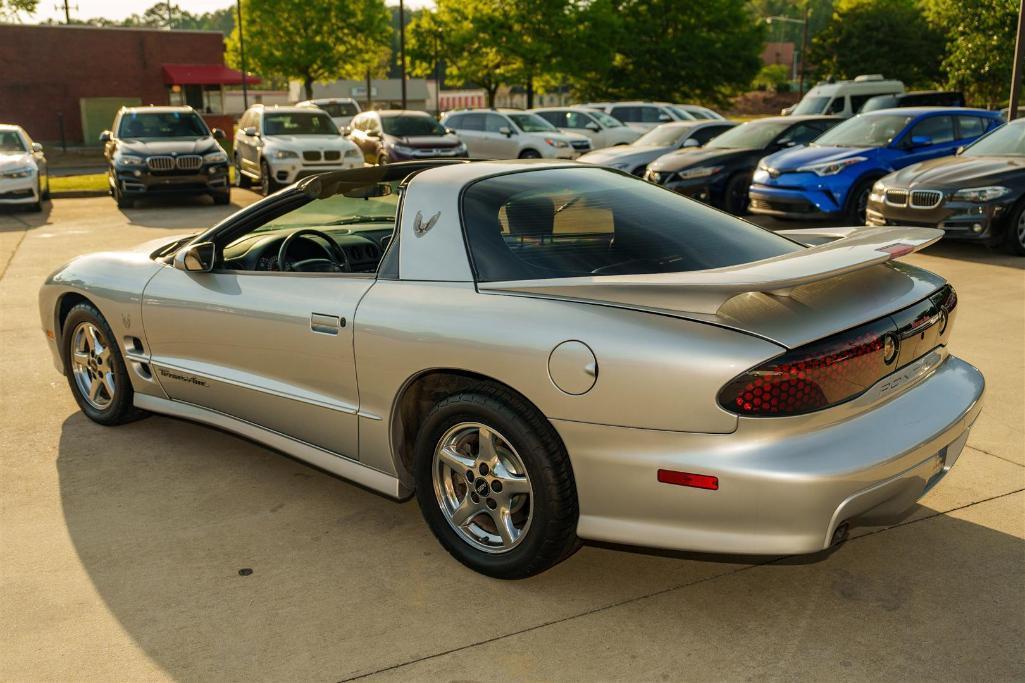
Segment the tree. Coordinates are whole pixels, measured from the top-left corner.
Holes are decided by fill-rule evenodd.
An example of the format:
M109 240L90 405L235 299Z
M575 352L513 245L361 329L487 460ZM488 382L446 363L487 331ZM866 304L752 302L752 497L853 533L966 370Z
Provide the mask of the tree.
M1018 8L1018 0L932 0L926 7L926 12L934 26L949 37L942 62L947 87L964 91L969 101L992 107L1002 104L1009 96Z
M786 64L770 64L762 67L762 68L751 84L758 89L763 90L770 90L777 93L788 92L790 88L791 75L790 70Z
M852 78L859 74L880 73L890 78L896 78L911 86L931 86L942 79L940 64L944 49L944 36L929 24L921 7L916 0L838 0L829 23L814 39L810 56L820 74L828 74L842 78Z
M38 0L0 0L0 19L7 21L17 19L18 13L31 13L35 11L38 4Z
M242 0L247 69L302 80L306 98L312 98L313 82L346 77L361 78L369 65L368 60L378 60L381 46L387 46L390 39L389 14L382 0ZM230 64L239 66L238 28L229 37L227 55Z
M526 108L533 108L536 82L540 79L550 84L553 76L559 75L559 58L567 48L578 12L573 0L507 0L503 4L497 33L500 43L496 46L499 52L509 58L509 77L512 82L523 85L526 92Z

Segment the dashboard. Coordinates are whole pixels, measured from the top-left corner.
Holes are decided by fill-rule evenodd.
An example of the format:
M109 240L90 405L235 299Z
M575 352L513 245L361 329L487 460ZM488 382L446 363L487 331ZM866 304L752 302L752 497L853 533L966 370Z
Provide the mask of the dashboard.
M278 256L281 244L294 230L286 230L251 233L224 247L224 267L230 270L265 271L282 271ZM376 271L382 255L384 242L394 231L390 228L354 231L348 229L326 229L320 230L332 238L347 257L352 272L371 273ZM311 235L300 235L288 247L288 259L292 264L309 259L326 259L330 257L328 247L321 238Z

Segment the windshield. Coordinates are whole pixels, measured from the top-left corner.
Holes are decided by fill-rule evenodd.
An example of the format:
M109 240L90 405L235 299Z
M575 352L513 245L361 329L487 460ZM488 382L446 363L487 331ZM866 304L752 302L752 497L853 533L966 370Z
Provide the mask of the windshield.
M424 136L446 136L446 129L429 115L422 116L382 116L382 126L385 134L397 137Z
M400 193L398 189L401 180L378 183L379 190L375 193L382 196L350 196L341 192L325 198L316 199L292 211L270 221L251 232L258 233L280 230L286 228L325 228L333 226L346 226L346 232L358 232L364 230L377 230L394 225Z
M884 109L896 107L898 104L896 97L892 95L884 95L870 98L863 106L859 113L867 113Z
M332 117L350 117L359 113L358 109L354 103L348 102L334 102L330 103L324 103L316 105Z
M794 115L807 115L822 114L832 98L829 96L816 96L814 97L809 95L804 97L791 113Z
M752 121L733 128L716 137L705 146L710 148L731 149L757 149L765 147L791 126L793 122L778 121L764 122Z
M1025 124L1018 123L1004 125L981 138L973 144L965 149L962 156L1025 156Z
M633 144L634 146L651 147L656 147L673 146L677 144L689 134L693 130L692 126L684 125L666 124L662 124L649 131L636 140Z
M205 123L195 112L130 112L122 115L118 133L118 138L196 138L209 136L210 132Z
M883 147L890 143L907 125L914 116L903 114L882 114L876 115L868 114L857 116L838 125L820 136L813 144L817 146L854 147Z
M524 133L557 132L557 128L544 119L534 114L508 114L508 116Z
M592 110L587 113L605 128L611 128L624 127L624 124L618 120L602 111Z
M15 131L0 131L0 152L26 152L27 149L20 135Z
M777 256L801 249L799 245L756 226L649 183L600 168L573 168L522 172L484 179L470 186L463 195L463 221L479 282L678 272L723 267Z
M269 112L264 114L263 131L265 135L340 135L337 127L331 119L323 112L312 111L310 112Z

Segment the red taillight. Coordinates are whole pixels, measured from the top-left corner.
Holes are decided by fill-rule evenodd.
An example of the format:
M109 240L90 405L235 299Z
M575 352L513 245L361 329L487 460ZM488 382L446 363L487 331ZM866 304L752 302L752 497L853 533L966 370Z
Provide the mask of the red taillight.
M744 373L727 384L719 393L719 405L732 413L754 417L798 415L833 406L858 396L888 374L920 357L947 339L948 319L957 303L953 289L948 286L921 302L886 317L786 353Z
M657 473L657 478L660 483L664 483L710 490L718 490L718 478L714 476L697 474L663 469L659 469Z

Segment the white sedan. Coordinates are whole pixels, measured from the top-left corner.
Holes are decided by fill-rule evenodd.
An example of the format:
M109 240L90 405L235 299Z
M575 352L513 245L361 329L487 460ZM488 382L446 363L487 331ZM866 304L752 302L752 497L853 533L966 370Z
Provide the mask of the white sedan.
M49 198L49 186L47 165L41 144L33 142L25 130L18 125L0 124L0 205L24 205L33 211L41 211L41 201Z

